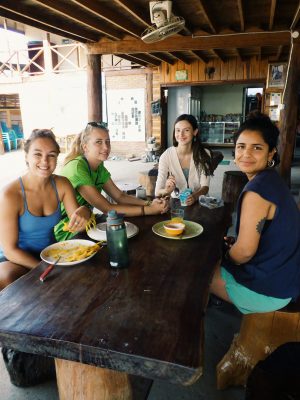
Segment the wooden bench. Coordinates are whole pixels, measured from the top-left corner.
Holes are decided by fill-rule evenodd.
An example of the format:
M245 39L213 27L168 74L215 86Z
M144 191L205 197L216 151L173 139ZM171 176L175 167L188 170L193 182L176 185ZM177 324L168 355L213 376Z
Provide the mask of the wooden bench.
M229 350L217 366L217 389L223 389L229 386L245 385L252 370L259 361L264 359L278 347L283 344L289 342L296 342L300 341L300 297L296 303L292 303L284 308L275 312L248 314L243 316L240 331L234 338Z
M288 399L293 400L300 399L300 382L299 378L300 374L300 365L299 361L300 357L300 342L287 342L279 347L264 360L258 362L248 378L245 396L245 400L279 400Z

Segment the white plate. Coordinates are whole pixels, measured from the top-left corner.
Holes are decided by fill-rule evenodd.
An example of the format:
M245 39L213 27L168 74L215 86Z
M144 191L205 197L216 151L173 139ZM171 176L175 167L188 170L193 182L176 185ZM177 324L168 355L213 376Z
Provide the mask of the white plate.
M90 229L87 233L89 237L95 240L99 241L103 240L106 241L106 222L102 222L102 223L97 224L95 228ZM126 230L127 236L127 238L130 238L136 235L139 231L138 227L132 223L130 222L125 221Z
M76 247L80 245L88 246L92 246L95 245L95 242L88 240L74 239L72 240L68 240L52 244L41 251L40 255L41 259L46 262L51 264L56 261L56 259L52 257L46 255L46 253L50 250L56 249L54 250L66 249L68 250ZM83 262L89 259L94 256L97 252L96 252L91 255L83 259L76 261L66 261L62 258L56 265L66 266L70 266L78 264Z

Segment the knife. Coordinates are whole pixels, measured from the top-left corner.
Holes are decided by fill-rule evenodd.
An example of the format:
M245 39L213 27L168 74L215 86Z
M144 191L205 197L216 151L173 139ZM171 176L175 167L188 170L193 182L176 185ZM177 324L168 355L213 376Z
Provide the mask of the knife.
M44 281L47 275L51 272L54 267L59 261L61 257L61 255L54 263L49 265L42 274L39 279L41 282L45 282Z

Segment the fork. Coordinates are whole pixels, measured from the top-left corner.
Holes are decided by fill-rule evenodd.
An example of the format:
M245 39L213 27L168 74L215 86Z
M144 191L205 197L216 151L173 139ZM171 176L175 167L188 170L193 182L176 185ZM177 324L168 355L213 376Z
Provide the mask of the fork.
M173 190L176 197L178 198L179 196L180 191L178 187L175 186L174 190ZM169 171L168 178L170 176L174 177L174 175L170 172Z

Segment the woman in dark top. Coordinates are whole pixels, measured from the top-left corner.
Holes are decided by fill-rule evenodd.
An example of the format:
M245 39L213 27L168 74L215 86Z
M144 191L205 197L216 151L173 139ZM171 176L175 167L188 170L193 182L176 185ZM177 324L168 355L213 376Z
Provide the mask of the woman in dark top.
M239 198L237 213L236 238L235 242L229 238L225 238L228 248L221 266L215 272L211 286L211 292L224 300L234 303L242 313L263 312L273 311L283 307L300 295L300 214L296 204L287 186L273 167L279 162L276 146L279 134L279 130L266 115L257 113L250 116L241 126L234 138L235 142L235 162L247 176L249 180Z

